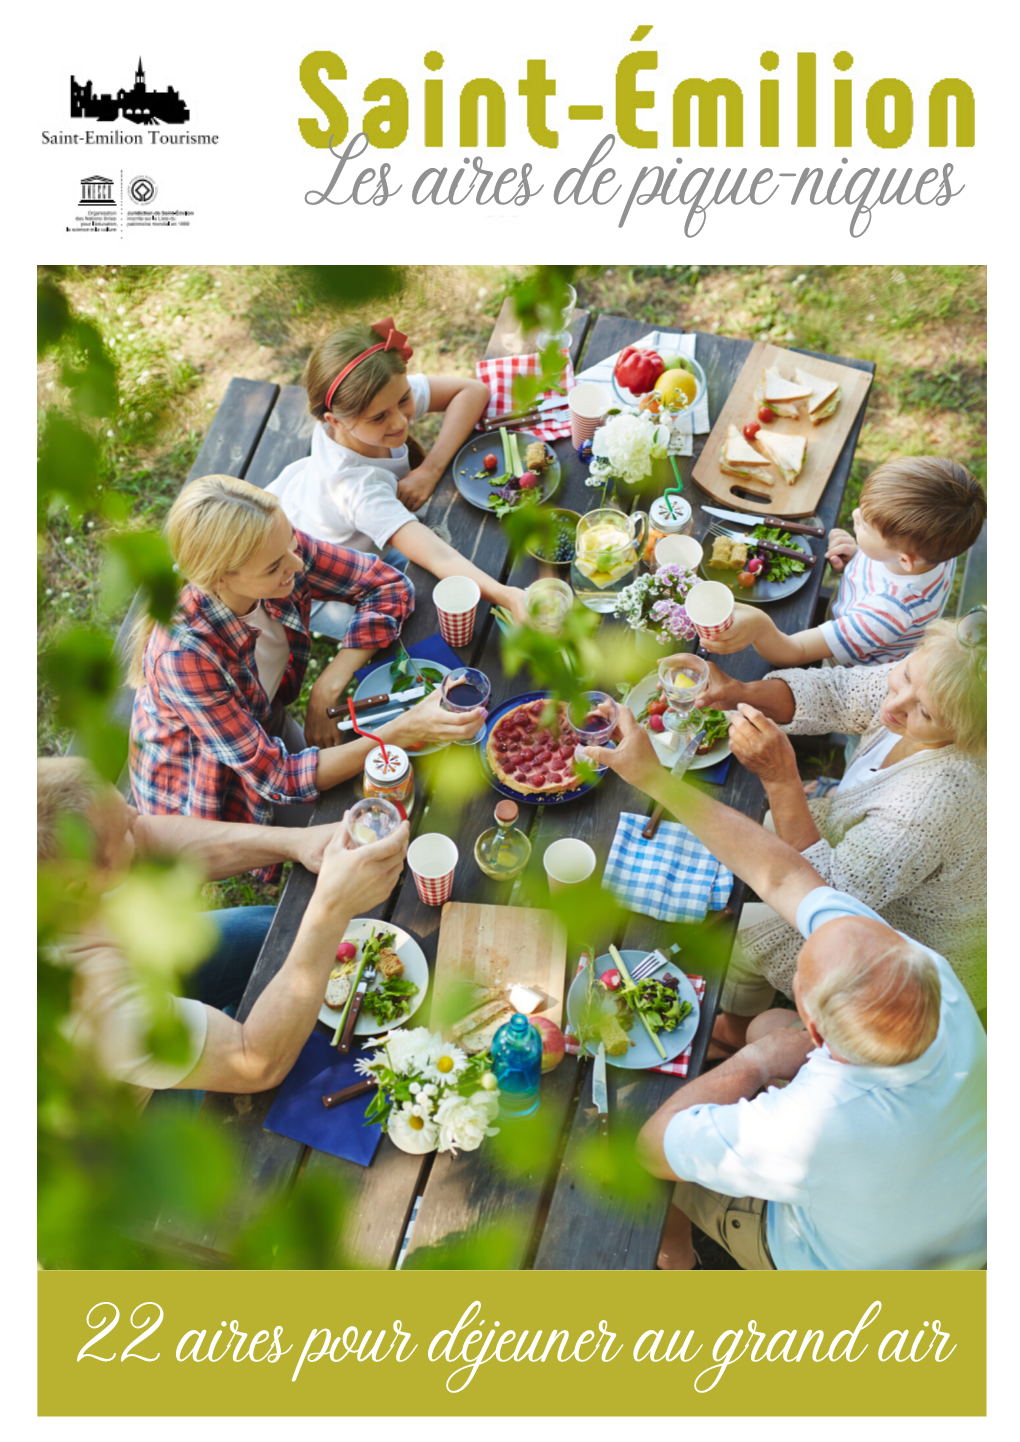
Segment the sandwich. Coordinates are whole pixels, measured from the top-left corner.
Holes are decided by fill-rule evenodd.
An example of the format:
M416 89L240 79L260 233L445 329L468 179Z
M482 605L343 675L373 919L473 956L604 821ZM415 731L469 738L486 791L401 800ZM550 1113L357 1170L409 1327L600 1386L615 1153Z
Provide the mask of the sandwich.
M742 571L746 568L747 558L747 546L744 542L738 541L726 536L713 538L713 549L709 564L714 567Z
M838 383L826 381L799 368L795 372L798 382L813 387L807 401L808 416L813 424L817 424L832 415L838 407L841 397L841 388Z
M761 430L756 438L768 457L779 469L783 479L789 485L794 485L803 467L807 443L806 437L779 433L767 433Z
M771 487L772 479L768 471L768 458L757 451L745 440L736 426L731 424L728 428L727 438L720 454L720 467L724 472L738 477L752 486Z
M487 991L475 991L472 1009L450 1027L452 1039L470 1056L486 1050L490 1044L496 1032L515 1013L504 991L495 987Z
M775 367L762 370L762 382L760 387L755 390L755 400L759 406L766 405L778 415L797 420L799 415L795 402L807 399L811 392L811 385L791 382L785 379Z

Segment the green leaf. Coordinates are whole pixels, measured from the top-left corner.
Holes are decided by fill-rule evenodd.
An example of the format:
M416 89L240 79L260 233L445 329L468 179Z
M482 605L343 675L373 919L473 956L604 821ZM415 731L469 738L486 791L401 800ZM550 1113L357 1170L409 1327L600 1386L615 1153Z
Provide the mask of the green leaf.
M106 542L106 559L102 581L102 604L107 613L114 613L140 588L147 613L164 624L170 621L176 607L180 587L177 575L173 569L173 560L165 538L154 530L134 530L108 536Z
M40 356L59 342L70 324L70 308L62 290L50 279L46 278L37 287L37 351Z
M46 514L65 504L75 518L80 519L85 512L96 507L99 471L100 449L96 440L77 423L54 408L46 413L37 469L37 481L41 513L40 530Z

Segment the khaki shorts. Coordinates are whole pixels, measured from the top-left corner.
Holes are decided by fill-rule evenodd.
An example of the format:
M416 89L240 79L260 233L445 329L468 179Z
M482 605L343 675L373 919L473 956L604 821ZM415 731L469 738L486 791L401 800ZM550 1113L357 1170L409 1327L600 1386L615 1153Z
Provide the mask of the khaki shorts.
M679 1181L674 1190L673 1203L703 1232L722 1247L746 1270L776 1270L775 1264L769 1251L767 1239L767 1201L755 1198L734 1198L690 1182Z

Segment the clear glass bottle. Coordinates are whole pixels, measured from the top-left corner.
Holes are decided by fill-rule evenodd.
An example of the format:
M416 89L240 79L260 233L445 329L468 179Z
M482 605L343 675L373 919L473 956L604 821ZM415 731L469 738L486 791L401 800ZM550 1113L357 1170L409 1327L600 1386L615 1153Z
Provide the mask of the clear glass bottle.
M653 565L656 545L667 535L690 535L693 530L694 520L691 505L682 497L672 497L659 496L649 508L649 528L643 558L646 564Z
M414 805L415 789L414 774L408 754L397 746L387 745L384 758L382 747L377 747L368 753L365 761L363 788L365 798L381 797L393 803L404 817L410 816Z
M491 1046L492 1066L500 1091L500 1116L506 1118L526 1117L538 1109L542 1054L542 1038L538 1028L532 1026L526 1016L517 1013L495 1033Z
M499 880L507 880L518 876L526 866L531 856L531 844L526 834L514 825L519 815L518 807L513 801L506 799L497 804L494 813L496 827L488 829L479 835L475 844L474 854L477 865L487 876Z

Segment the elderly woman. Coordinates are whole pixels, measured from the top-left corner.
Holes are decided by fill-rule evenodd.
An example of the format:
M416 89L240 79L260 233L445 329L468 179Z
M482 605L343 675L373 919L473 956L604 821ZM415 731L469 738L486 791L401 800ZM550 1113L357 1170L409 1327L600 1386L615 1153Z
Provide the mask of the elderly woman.
M769 800L772 828L802 854L830 885L873 907L890 925L946 956L979 1011L986 1003L983 940L986 898L986 652L983 628L963 622L943 620L929 625L922 642L904 661L884 666L782 670L752 684L734 681L715 667L704 705L741 712L730 728L730 744L739 761L761 778ZM723 993L715 1037L724 1052L744 1044L749 1020L771 1006L776 988L789 997L801 938L795 930L761 902L746 905ZM828 795L808 801L788 734L824 734L832 731L861 735L861 745L841 781Z

